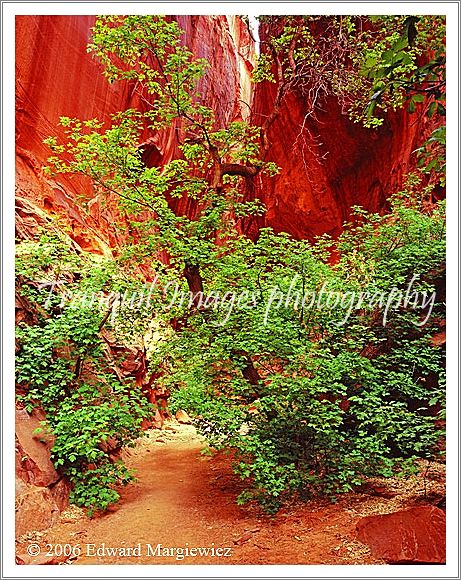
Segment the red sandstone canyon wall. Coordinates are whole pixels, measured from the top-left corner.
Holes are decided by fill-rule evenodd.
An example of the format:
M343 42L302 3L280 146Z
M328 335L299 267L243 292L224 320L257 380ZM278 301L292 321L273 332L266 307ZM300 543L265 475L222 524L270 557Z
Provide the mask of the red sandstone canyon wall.
M311 239L324 233L339 235L343 223L349 219L351 206L359 205L370 211L379 212L385 209L387 198L402 186L403 177L414 165L414 151L429 132L427 117L417 112L410 114L404 110L388 113L383 125L375 129L368 129L351 121L335 96L325 96L320 92L313 112L304 96L295 88L284 100L279 115L269 129L269 138L272 143L270 156L281 168L279 175L272 179L261 178L260 195L267 208L265 223L278 231L287 231L299 238ZM266 81L255 86L254 103L254 119L265 118L272 111L276 88L276 84ZM264 41L267 34L267 25L261 24L259 37ZM312 34L323 35L320 22ZM263 52L266 45L261 44Z
M411 164L412 154L424 129L418 116L400 112L390 115L383 126L376 130L366 129L350 121L333 98L313 117L306 117L306 106L302 97L291 93L285 100L280 115L270 129L269 136L273 144L268 156L282 168L276 179L258 178L254 194L261 198L268 210L265 218L249 225L247 231L254 234L258 226L267 225L300 237L312 238L325 232L338 234L352 204L377 212L386 206L386 197L401 185L402 175ZM98 63L86 51L94 16L19 16L16 23L17 141L17 194L23 206L20 216L27 219L35 205L47 212L67 216L74 238L82 247L91 251L106 252L117 243L116 234L110 226L112 219L110 212L101 213L98 199L92 199L86 216L72 201L77 194L91 198L91 185L80 178L61 177L57 180L45 179L41 171L49 152L42 142L46 136L58 133L57 124L60 116L108 119L109 113L135 105L142 106L132 87L121 83L109 84L102 76ZM177 20L185 32L184 41L197 57L206 58L212 65L198 87L206 103L214 108L220 121L226 121L247 116L252 105L255 119L262 118L271 110L275 86L265 81L253 90L250 80L254 48L245 25L239 17L213 16L182 16ZM174 129L150 137L159 162L168 162L176 153ZM180 211L194 211L185 204Z
M42 169L50 152L42 140L50 135L60 136L58 124L60 116L108 120L111 113L133 106L143 106L133 88L125 83L109 84L101 73L101 66L86 52L95 16L18 16L16 20L16 141L17 153L16 176L16 193L19 199L19 220L25 228L38 208L48 213L66 216L73 237L82 248L100 253L110 251L110 247L117 244L116 234L110 226L112 219L110 211L101 212L98 198L90 201L88 215L83 214L73 201L77 194L92 199L90 183L79 177L60 176L54 180L44 178ZM241 101L250 98L250 77L252 46L247 32L238 18L222 16L177 17L178 22L185 32L184 41L197 57L206 58L212 65L198 87L207 104L215 109L219 121L224 123L248 115L248 106ZM176 153L175 131L171 128L150 138L161 163L168 162ZM182 211L191 209L185 206Z
M370 211L382 211L386 205L386 199L402 185L402 177L414 163L413 151L421 144L421 132L427 132L422 121L404 111L389 114L383 126L376 129L367 129L351 121L344 115L334 97L329 98L328 106L318 110L315 120L306 117L307 107L302 98L292 93L284 102L281 113L269 130L269 137L272 143L270 156L282 169L275 178L263 178L260 185L261 199L267 206L266 223L279 231L287 231L296 237L311 239L326 232L336 236L340 232L342 224L348 219L351 206L359 205ZM259 113L266 114L271 108L274 85L265 83L256 87L255 104ZM309 130L300 131L303 124Z

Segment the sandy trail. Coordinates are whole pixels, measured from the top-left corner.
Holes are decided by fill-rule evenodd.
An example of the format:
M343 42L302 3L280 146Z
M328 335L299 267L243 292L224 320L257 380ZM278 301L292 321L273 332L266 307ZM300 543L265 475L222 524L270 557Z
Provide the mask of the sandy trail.
M175 424L165 431L151 431L125 459L130 466L136 469L138 481L122 490L120 502L104 514L90 519L75 507L63 513L59 524L37 536L40 544L79 544L82 553L71 561L72 565L99 564L367 564L380 563L371 556L367 547L355 540L355 528L366 499L363 495L353 494L335 504L322 500L283 509L275 516L264 515L257 506L237 506L235 499L242 489L240 481L232 474L229 457L222 455L212 457L200 454L204 442L196 436L193 427ZM373 512L375 502L388 501L378 498L368 498ZM197 548L208 549L208 554L200 553ZM25 542L17 548L24 551Z

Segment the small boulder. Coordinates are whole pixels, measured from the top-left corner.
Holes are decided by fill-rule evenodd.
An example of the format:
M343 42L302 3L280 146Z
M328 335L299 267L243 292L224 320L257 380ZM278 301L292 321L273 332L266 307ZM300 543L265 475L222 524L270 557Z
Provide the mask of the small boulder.
M181 410L181 409L177 411L175 415L176 419L179 423L186 424L191 424L191 420L187 413L183 410Z
M53 444L52 438L45 432L36 433L42 427L41 422L45 417L35 410L30 416L24 409L16 409L16 473L24 482L31 483L38 486L47 486L56 482L59 478L50 457L50 450Z
M439 508L432 506L420 506L403 511L382 515L371 516L363 518L357 524L357 538L365 544L369 545L374 556L391 564L445 564L446 557L445 548L446 544L445 533L445 513Z

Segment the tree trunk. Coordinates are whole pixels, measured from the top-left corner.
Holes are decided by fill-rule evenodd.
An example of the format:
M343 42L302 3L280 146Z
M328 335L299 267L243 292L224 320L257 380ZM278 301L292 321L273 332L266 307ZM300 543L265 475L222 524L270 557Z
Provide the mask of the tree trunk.
M184 270L184 274L190 291L194 297L199 293L203 294L203 281L200 272L199 266L186 263Z

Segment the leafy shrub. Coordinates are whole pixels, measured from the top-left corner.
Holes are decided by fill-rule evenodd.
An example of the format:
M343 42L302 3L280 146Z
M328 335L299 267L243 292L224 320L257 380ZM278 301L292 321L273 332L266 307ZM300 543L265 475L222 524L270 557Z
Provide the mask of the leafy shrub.
M212 330L201 322L202 316L197 313L189 328L177 335L166 351L151 356L171 360L170 376L183 387L172 394L175 407L183 407L195 417L197 425L215 447L235 449L235 470L248 485L239 502L257 499L268 511L276 511L293 493L304 499L320 493L332 496L352 489L369 476L390 476L415 471L418 459L439 457L444 413L444 349L431 343L431 335L441 331L443 322L444 227L443 202L428 212L421 211L421 198L428 195L413 177L406 191L393 198L393 212L385 216L369 215L358 208L356 220L348 226L337 242L325 242L341 251L338 263L328 266L320 247L264 232L253 248L246 244L214 269L207 282L212 289L234 283L236 292L249 288L258 298L254 308L233 310L224 326L219 326L219 310L207 315L218 324ZM345 322L342 308L300 309L291 304L272 309L264 326L264 310L273 285L288 292L294 274L301 276L297 288L319 289L324 282L337 291L364 290L390 292L394 286L404 294L413 278L412 291L435 292L433 310L425 325L420 324L428 314L409 305L390 308L383 326L383 310L375 305L353 310ZM240 361L232 353L250 352L261 375L260 385L250 385L239 376Z
M123 447L133 445L133 441L142 435L141 422L152 414L152 408L138 388L130 382L122 383L115 376L107 361L104 341L100 332L101 320L104 314L99 308L81 303L59 305L59 299L55 292L50 300L49 292L39 292L34 286L36 278L50 273L48 267L60 268L61 273L69 276L66 291L84 289L88 292L99 290L107 281L107 276L101 276L102 270L100 264L91 268L75 255L58 239L45 235L38 241L19 245L17 266L20 284L19 292L27 294L41 314L37 323L32 325L21 324L17 331L19 350L16 360L17 382L24 393L18 398L29 412L36 407L42 407L47 417L45 427L54 437L52 459L57 469L67 476L73 487L70 500L89 509L89 513L105 509L120 497L115 487L129 483L134 475L114 455ZM69 275L68 263L77 264L81 279L77 284ZM55 256L51 262L43 259L50 254ZM44 300L50 302L48 308L44 308ZM37 258L31 263L31 254Z

